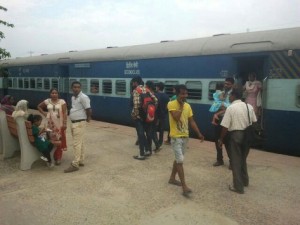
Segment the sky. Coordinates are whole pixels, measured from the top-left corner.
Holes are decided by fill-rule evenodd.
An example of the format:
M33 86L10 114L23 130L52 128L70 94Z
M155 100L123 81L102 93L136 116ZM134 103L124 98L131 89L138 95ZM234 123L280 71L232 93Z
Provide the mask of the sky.
M0 30L4 32L5 39L0 40L0 46L10 52L12 58L75 51L105 48L111 46L127 46L154 43L158 43L163 40L180 40L205 37L223 33L241 33L254 31L278 29L292 27L300 27L300 0L0 0L0 5L8 9L7 11L0 10L0 20L15 24L13 29L0 25Z

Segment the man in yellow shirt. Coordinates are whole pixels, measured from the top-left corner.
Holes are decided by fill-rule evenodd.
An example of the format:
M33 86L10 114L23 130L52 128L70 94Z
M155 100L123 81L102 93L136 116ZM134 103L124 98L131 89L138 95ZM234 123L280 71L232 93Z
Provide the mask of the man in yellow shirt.
M186 101L188 94L187 89L185 85L177 85L176 88L176 94L177 98L174 100L169 102L167 107L169 113L170 133L172 149L173 149L175 155L175 159L173 163L173 167L169 182L171 184L182 186L183 190L183 195L187 195L193 191L187 186L185 182L183 165L184 155L189 135L189 124L203 143L204 137L199 130L197 125L193 118L193 114L192 110L190 106ZM175 177L177 173L179 177L180 181L176 180Z

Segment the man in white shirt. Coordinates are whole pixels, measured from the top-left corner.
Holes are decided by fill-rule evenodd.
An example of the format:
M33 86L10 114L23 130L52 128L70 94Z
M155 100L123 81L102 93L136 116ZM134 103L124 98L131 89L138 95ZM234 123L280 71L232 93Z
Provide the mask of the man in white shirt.
M71 126L71 130L73 138L74 158L69 168L63 171L66 173L73 172L79 170L79 166L84 166L83 160L84 160L85 145L84 144L84 135L86 132L86 122L90 122L91 118L91 114L92 112L90 104L90 100L88 96L82 93L81 88L81 83L77 81L74 81L71 86L73 91L72 102L72 106L69 117L72 123Z
M233 88L229 98L231 104L226 110L225 114L221 123L222 129L220 138L218 141L221 148L223 143L224 138L228 131L229 137L229 148L233 177L233 186L229 186L229 190L235 192L242 194L244 193L244 187L249 186L249 179L247 169L247 165L246 161L249 151L250 147L248 143L246 135L245 130L252 122L256 122L257 120L252 106L241 101L242 96L243 92L242 88ZM249 118L248 115L248 109L249 111ZM248 123L250 118L250 124Z

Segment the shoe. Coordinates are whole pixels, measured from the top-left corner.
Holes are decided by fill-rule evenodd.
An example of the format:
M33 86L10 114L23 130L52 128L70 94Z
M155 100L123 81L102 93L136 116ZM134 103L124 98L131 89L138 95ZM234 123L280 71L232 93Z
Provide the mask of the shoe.
M47 162L47 167L49 168L53 168L54 166L54 164L49 162Z
M165 145L170 145L171 144L170 141L166 140L164 142Z
M84 167L85 164L83 163L79 163L80 168L81 167Z
M214 167L224 165L224 162L222 161L223 162L217 161L213 164Z
M145 156L133 156L134 159L141 160L145 160Z
M46 157L42 156L40 157L43 161L48 162L48 159Z
M64 170L64 173L68 173L72 172L77 171L80 169L72 165L70 165L70 167Z
M152 151L149 151L145 152L144 156L148 157L152 155Z
M55 161L55 165L59 166L60 164L61 166L61 162L62 161L59 160Z
M244 191L240 191L236 189L230 185L229 186L229 190L233 192L239 193L240 194L244 194Z
M154 150L155 153L157 153L162 149L161 145L159 146L157 146Z

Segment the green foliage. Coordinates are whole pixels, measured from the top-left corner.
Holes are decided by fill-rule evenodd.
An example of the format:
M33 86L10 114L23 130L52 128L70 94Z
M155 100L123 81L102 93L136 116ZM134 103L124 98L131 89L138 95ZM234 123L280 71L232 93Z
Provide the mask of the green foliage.
M6 51L6 49L0 47L0 60L5 58L9 58L10 57L10 53ZM1 20L0 21L0 25L2 25L13 28L14 26L14 25L5 21ZM5 38L5 36L3 32L1 30L0 32L0 41ZM0 10L7 11L7 9L5 7L1 6L0 5Z

